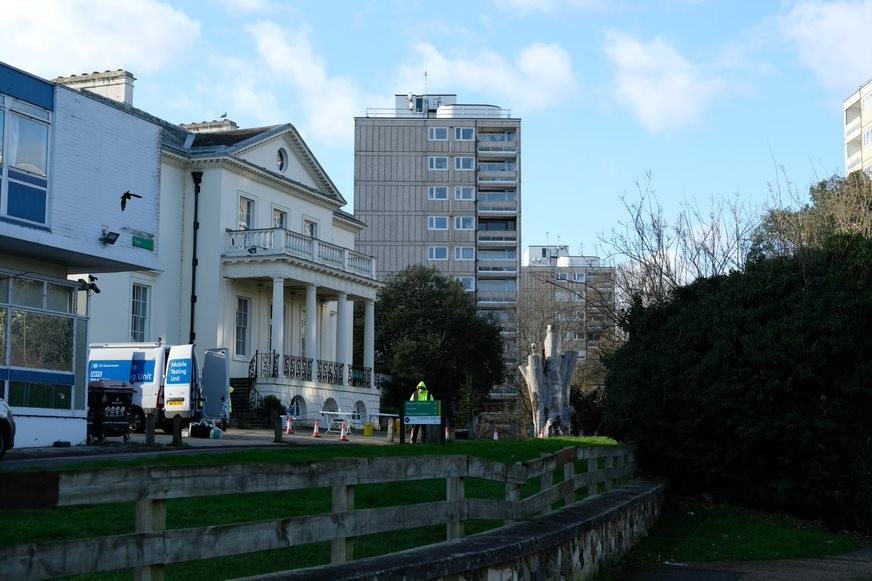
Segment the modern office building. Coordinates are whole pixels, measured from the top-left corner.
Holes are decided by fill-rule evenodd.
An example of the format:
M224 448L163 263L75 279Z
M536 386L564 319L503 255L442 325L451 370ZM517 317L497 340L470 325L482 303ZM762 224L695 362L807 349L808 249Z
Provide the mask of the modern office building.
M546 246L529 246L524 254L521 270L519 299L521 343L525 345L535 344L541 346L544 342L547 326L556 324L561 335L561 351L579 351L579 361L582 361L596 350L604 333L614 325L615 289L614 267L602 265L597 256L572 256L565 245Z
M845 160L845 171L846 175L854 171L862 169L872 177L872 81L868 81L843 102L844 114Z
M369 226L356 235L356 250L376 258L377 276L381 281L413 264L432 266L461 282L468 291L474 293L479 310L494 313L503 322L509 365L517 360L516 324L520 254L521 183L521 122L496 105L459 104L455 94L396 95L394 109L368 109L365 117L355 118L355 163L354 216Z

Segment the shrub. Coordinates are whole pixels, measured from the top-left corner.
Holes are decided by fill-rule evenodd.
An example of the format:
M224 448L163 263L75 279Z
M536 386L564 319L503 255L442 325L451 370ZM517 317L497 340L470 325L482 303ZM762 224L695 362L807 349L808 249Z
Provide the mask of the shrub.
M667 304L632 308L624 321L629 341L607 360L606 418L609 434L620 439L639 439L639 463L644 470L669 477L678 490L712 493L744 504L785 509L806 517L820 518L833 527L872 529L872 395L869 385L872 369L872 242L856 237L841 237L830 240L823 248L799 252L795 257L763 260L749 264L745 272L698 281L676 290Z

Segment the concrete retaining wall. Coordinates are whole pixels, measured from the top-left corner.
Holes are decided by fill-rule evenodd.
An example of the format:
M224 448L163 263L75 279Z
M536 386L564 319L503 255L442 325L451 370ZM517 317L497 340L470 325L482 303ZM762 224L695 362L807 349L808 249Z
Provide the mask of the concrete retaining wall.
M666 485L661 481L636 480L606 494L595 496L545 516L453 541L382 556L339 564L269 574L247 578L251 581L304 580L411 580L433 579L468 580L489 579L536 580L591 579L604 563L618 560L645 536L659 514Z

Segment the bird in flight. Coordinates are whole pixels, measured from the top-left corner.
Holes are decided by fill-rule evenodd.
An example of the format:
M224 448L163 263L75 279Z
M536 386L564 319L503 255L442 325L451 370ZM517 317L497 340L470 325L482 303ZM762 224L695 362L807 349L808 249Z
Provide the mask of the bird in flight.
M221 119L225 119L227 117L227 113L226 112L224 113L220 116Z
M128 200L135 198L142 198L142 195L135 194L129 191L125 191L121 196L121 211L125 211Z

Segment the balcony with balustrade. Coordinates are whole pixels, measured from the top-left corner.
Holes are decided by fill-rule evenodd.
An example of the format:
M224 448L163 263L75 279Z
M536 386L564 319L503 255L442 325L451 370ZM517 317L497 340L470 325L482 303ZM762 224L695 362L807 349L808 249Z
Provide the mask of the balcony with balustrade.
M225 262L249 259L254 261L266 256L273 258L301 259L313 264L331 269L339 273L351 274L373 279L376 278L375 259L351 249L333 244L299 233L280 228L267 229L233 230L226 232L223 258Z

